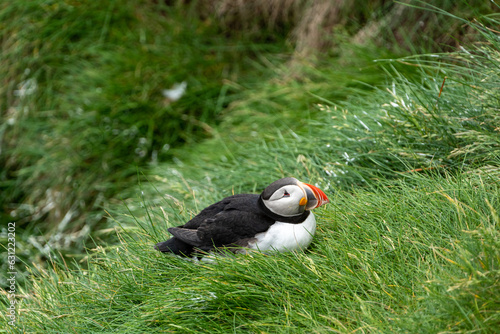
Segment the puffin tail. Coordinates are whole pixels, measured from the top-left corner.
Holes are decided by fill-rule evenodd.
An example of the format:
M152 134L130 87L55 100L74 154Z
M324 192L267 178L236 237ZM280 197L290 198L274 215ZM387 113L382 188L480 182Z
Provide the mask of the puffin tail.
M173 253L177 255L181 255L188 256L192 253L193 249L193 246L186 243L174 237L166 241L160 242L155 245L154 248L159 251L165 253Z

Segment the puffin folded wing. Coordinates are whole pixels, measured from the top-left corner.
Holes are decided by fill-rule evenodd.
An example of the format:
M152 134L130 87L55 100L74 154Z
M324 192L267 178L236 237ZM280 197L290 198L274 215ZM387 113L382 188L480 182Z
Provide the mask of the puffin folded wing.
M195 247L200 247L204 245L204 242L198 237L196 229L188 229L177 227L173 227L168 229L169 234L170 233L176 238L186 243Z
M274 222L274 220L261 214L235 210L226 210L215 215L214 218L205 219L203 223L197 228L197 235L205 244L209 243L217 247L233 245L243 239L252 238L258 233L267 231Z
M188 256L193 252L193 246L186 243L174 237L175 238L171 238L166 241L157 243L154 248L159 251L165 253L173 253L177 255L181 255Z

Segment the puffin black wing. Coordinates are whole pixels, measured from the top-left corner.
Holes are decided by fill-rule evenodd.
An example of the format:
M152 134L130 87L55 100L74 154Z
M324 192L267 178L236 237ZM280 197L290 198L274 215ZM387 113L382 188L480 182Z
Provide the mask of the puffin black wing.
M184 225L168 229L168 230L174 237L164 242L158 243L155 248L163 252L172 252L176 254L181 254L189 256L196 248L207 252L218 247L237 245L241 245L243 240L247 240L252 238L258 233L267 231L275 221L263 212L260 208L258 204L259 195L249 194L229 196L228 197L204 209L196 216Z
M198 234L196 229L189 229L177 227L172 227L174 228L169 228L168 231L169 232L176 238L192 246L199 247L203 246L203 242L198 236Z
M197 235L201 241L205 244L209 243L217 247L238 243L242 239L252 238L258 233L267 231L271 225L276 221L264 215L236 210L232 209L233 210L226 210L217 214L213 219L206 219L197 230Z

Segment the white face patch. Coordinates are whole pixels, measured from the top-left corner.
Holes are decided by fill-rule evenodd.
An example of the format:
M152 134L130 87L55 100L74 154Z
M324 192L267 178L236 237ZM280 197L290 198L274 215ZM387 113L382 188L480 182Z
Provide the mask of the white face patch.
M302 204L307 196L304 190L300 186L296 185L287 185L282 187L277 190L271 195L269 199L263 201L264 205L271 211L276 214L286 217L295 216L303 213L306 206Z

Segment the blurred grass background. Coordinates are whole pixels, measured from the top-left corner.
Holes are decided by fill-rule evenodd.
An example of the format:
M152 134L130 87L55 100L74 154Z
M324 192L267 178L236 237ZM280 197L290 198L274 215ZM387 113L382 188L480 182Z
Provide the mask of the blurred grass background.
M20 317L26 331L88 331L160 329L180 332L209 330L213 332L242 331L288 332L325 331L349 332L362 328L371 332L455 330L491 332L498 322L498 261L499 91L498 4L484 1L443 1L436 7L421 1L206 1L111 1L105 4L89 1L20 1L0 5L1 63L0 188L1 221L16 221L16 254L27 281L23 299L29 305ZM197 266L152 253L151 245L167 236L166 227L181 224L199 209L233 192L258 192L275 178L292 175L318 185L333 198L331 206L320 211L320 229L311 252L271 258L257 255L255 259L224 260L213 267ZM167 101L161 91L186 80L187 92L179 101ZM313 281L321 283L307 293L290 293L297 286L306 287ZM97 310L94 320L84 321L89 309ZM115 230L119 224L127 232L119 238ZM72 305L72 316L60 316ZM242 273L240 266L250 267L251 274ZM298 307L313 300L310 309ZM211 301L208 306L193 300ZM27 297L35 290L38 298Z

